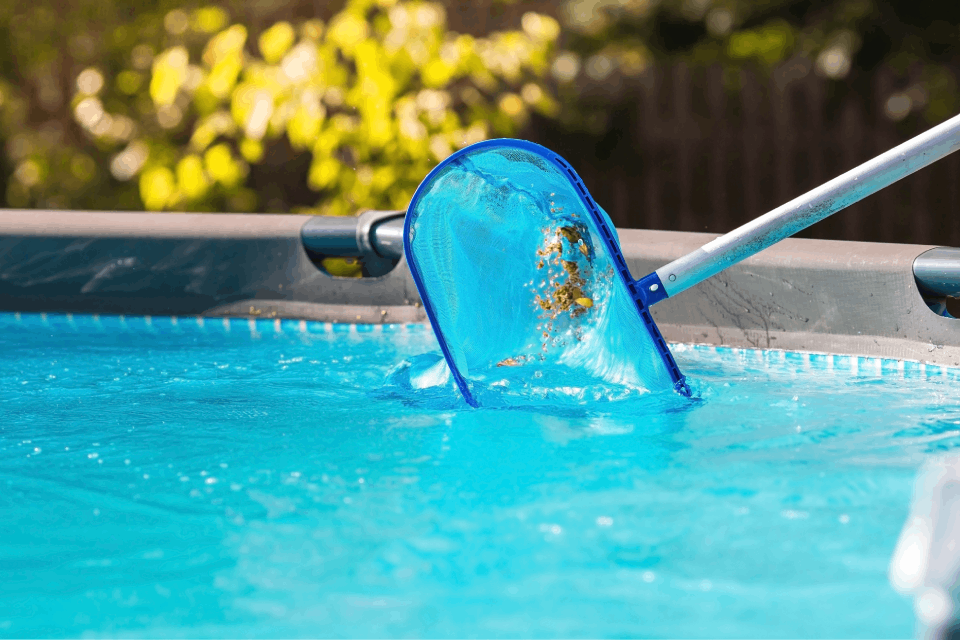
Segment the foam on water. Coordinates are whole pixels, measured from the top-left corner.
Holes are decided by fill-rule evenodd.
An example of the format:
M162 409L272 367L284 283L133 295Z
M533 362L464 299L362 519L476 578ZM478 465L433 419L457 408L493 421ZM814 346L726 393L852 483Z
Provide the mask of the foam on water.
M671 637L905 637L912 633L911 603L891 590L885 573L908 508L915 470L925 459L960 445L960 404L957 371L906 363L834 356L674 346L674 351L698 392L695 401L652 394L591 399L589 386L580 401L500 397L499 407L470 410L447 384L409 388L396 366L438 348L429 331L414 327L363 327L268 321L0 315L0 633L5 636L246 637L666 636Z

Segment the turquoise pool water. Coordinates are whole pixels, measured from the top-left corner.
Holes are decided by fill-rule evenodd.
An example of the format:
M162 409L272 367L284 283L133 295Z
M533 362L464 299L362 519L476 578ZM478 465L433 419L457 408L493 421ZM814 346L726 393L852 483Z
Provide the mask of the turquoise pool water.
M914 630L911 604L888 586L886 568L909 504L915 470L925 458L960 444L960 404L957 372L894 362L771 352L674 347L699 399L657 394L608 402L567 393L564 401L474 411L458 403L451 388L411 391L394 366L437 346L428 328L364 328L293 322L214 320L0 315L0 636L244 637L657 636L682 637L906 637Z

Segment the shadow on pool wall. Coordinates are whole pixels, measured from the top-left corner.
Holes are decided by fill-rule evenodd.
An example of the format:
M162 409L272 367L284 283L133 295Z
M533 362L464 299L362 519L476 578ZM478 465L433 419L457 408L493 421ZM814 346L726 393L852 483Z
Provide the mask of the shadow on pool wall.
M121 213L26 210L0 211L0 311L151 315L186 315L283 318L355 323L426 323L415 285L402 256L394 270L375 278L336 278L318 268L304 247L303 230L316 217L301 215ZM676 297L658 304L652 311L666 339L674 342L871 356L960 367L960 321L935 314L921 296L913 271L914 260L933 246L787 239ZM714 234L620 229L623 253L634 276L648 273L714 239Z

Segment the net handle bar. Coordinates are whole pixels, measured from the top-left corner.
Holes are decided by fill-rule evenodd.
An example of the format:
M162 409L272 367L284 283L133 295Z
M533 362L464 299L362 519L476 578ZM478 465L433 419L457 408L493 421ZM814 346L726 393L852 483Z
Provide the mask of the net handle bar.
M697 250L662 267L639 281L650 304L679 293L835 213L960 149L960 114L806 193L712 241Z

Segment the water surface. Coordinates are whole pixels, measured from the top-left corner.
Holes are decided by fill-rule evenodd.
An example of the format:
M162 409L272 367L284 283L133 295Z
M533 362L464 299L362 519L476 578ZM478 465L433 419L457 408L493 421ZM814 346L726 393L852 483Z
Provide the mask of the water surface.
M514 399L497 409L468 409L449 388L409 389L396 364L437 348L428 328L386 328L364 333L354 326L184 319L24 317L0 316L0 634L7 636L242 637L559 637L905 637L914 630L910 602L894 593L885 578L889 558L908 510L914 474L924 459L960 444L960 410L955 373L867 360L700 348L674 348L698 399L651 393L612 400L567 393L562 401Z

